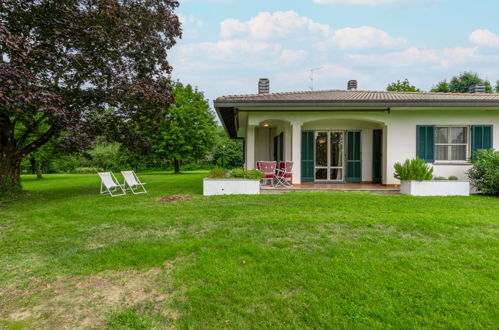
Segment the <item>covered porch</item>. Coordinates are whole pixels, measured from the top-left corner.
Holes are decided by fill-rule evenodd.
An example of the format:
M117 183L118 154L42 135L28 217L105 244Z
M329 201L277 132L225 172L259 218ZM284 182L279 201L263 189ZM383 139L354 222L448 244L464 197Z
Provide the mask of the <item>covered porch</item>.
M250 121L247 126L245 147L246 165L247 169L254 169L259 161L293 161L292 180L293 187L286 189L293 190L352 190L395 189L385 187L386 181L386 137L387 127L382 123L363 119L343 118L329 118L304 122L290 119L260 118L253 126ZM274 189L271 187L263 187L263 189Z

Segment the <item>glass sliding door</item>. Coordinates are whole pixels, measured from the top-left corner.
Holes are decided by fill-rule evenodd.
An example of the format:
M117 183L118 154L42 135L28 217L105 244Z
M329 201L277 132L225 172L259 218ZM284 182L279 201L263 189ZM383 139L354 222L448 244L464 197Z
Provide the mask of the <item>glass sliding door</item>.
M330 172L329 179L332 181L343 181L343 132L330 132Z
M316 149L315 155L316 159L315 160L315 180L322 180L324 181L328 179L328 154L329 136L329 132L316 132L315 141L315 151Z
M344 177L344 159L343 155L344 151L343 147L344 133L335 131L333 132L315 132L315 181L343 181Z

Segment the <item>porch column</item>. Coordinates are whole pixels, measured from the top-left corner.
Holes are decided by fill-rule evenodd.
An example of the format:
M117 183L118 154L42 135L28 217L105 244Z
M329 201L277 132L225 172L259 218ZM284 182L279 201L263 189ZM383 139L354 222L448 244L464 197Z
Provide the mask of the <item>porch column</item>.
M251 125L249 125L247 129L246 142L246 168L247 170L251 170L255 169L255 126Z
M285 148L284 156L284 160L286 161L290 161L292 158L292 137L291 126L287 124L285 126L284 133L285 131L284 137L285 135L284 150Z
M291 123L292 156L293 167L292 174L292 184L301 184L301 136L302 132L301 131L301 123Z

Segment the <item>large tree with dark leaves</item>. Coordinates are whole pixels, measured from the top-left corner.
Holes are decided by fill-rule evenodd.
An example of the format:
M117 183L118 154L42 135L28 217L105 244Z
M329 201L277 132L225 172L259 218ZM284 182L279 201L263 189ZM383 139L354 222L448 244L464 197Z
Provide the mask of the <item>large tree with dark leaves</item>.
M79 147L90 134L96 112L111 108L115 123L145 125L163 116L161 110L166 108L174 101L169 79L171 68L166 58L167 52L181 35L179 18L173 13L179 2L172 0L0 0L0 191L11 191L19 188L19 169L22 158L41 147L54 137L58 137L65 147ZM123 143L137 144L138 138L126 135L122 129L119 138Z

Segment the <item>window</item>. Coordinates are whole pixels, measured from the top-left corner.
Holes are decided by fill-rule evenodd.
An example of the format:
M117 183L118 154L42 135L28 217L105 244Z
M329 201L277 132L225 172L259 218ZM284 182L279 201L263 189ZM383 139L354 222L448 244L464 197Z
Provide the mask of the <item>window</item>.
M469 140L468 127L435 127L435 133L436 161L466 161L468 158L468 152L469 148L468 143Z

